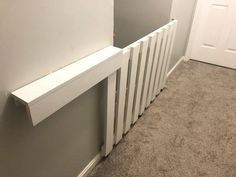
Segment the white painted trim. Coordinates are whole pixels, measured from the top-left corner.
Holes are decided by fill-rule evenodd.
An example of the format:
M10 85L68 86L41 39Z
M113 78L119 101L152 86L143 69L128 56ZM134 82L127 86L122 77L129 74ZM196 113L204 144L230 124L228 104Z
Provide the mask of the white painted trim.
M146 64L147 65L146 68L145 77L143 85L143 92L141 105L141 109L140 113L141 115L144 111L146 106L148 93L150 80L151 74L152 65L153 61L154 52L157 39L157 35L155 34L151 34L153 35L149 36L149 47Z
M117 72L115 72L107 78L107 89L106 93L107 97L106 106L105 132L104 141L105 141L104 145L103 154L104 156L108 156L111 151L112 151L114 142L114 130L115 114L115 110L116 88L116 84Z
M183 61L187 62L192 58L190 58L186 56L184 56L184 60Z
M178 21L177 20L172 23L174 23L171 27L170 25L171 33L171 43L170 50L168 54L167 65L165 69L164 85L166 84L167 76L169 69L171 58L173 53L174 43L176 35L176 33L178 25Z
M159 93L162 88L161 86L162 80L163 70L164 72L163 68L165 57L165 53L167 44L168 36L168 28L166 27L164 31L162 45L160 56L160 60L158 68L158 76L159 74L158 82L158 86L156 91L158 95Z
M102 156L100 152L99 154L97 154L83 170L78 176L79 177L86 177L94 168L101 160L102 158Z
M199 22L198 18L197 17L199 16L201 9L202 3L205 1L203 0L197 0L196 4L196 8L193 18L193 20L190 33L188 42L187 47L185 54L185 61L189 61L191 58L192 48L193 42L195 39L196 33L198 29L193 27L195 27L198 26Z
M31 119L34 126L36 125L48 117L92 87L113 73L121 67L122 62L121 58L122 56L121 49L115 48L117 47L110 46L78 61L40 79L17 90L11 93L15 99L22 103L27 107L29 115Z
M165 50L163 63L162 68L161 76L160 81L160 85L161 89L163 89L165 85L166 72L168 57L169 57L169 53L171 42L172 29L169 26L167 29L167 39L166 46Z
M179 60L172 69L168 72L167 77L168 78L174 71L182 61L185 61L185 56L184 56L179 59Z
M126 49L128 50L123 51L123 59L122 66L118 73L117 90L117 111L115 127L115 144L118 144L119 142L122 138L124 127L124 117L126 98L128 73L128 68L130 56L130 49Z
M138 120L140 107L141 105L142 92L143 86L145 75L146 62L148 50L149 40L148 36L147 38L143 38L142 43L141 41L140 58L139 71L139 77L137 81L136 98L136 100L134 102L134 111L133 115L132 124L133 124Z
M126 108L125 114L125 118L124 133L126 133L130 130L132 121L133 109L134 100L135 96L135 92L137 73L138 65L139 55L141 44L139 43L135 43L131 48L130 68L130 70L128 76L129 77L127 87L128 88L127 93Z
M148 107L151 102L154 94L154 91L155 93L156 95L156 90L155 92L154 90L154 86L156 79L156 72L158 67L159 57L161 47L161 43L163 35L163 30L159 30L159 32L158 30L156 34L157 36L156 43L154 51L152 67L150 80L148 93L147 96L147 105Z

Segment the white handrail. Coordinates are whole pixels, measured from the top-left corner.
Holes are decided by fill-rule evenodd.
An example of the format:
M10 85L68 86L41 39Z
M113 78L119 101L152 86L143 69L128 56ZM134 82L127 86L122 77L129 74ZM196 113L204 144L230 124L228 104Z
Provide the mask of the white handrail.
M28 112L34 126L36 125L76 98L84 92L117 70L121 67L121 50L112 46L110 46L85 58L78 61L44 77L25 86L11 93L16 100L26 105Z

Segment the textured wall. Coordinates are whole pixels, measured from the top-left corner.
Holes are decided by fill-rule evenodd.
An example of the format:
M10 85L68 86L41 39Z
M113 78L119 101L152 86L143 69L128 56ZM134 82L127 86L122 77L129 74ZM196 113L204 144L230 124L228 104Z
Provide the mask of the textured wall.
M115 0L115 15L114 19L115 23L115 36L114 41L114 45L122 48L134 42L144 36L160 27L168 22L169 22L170 12L171 8L172 0L134 0Z
M73 62L84 56L88 55L107 46L112 44L113 39L113 1L109 0L96 1L92 0L61 0L57 1L51 0L23 0L19 1L15 0L2 0L0 8L0 101L0 177L75 177L88 163L98 152L103 140L102 123L103 116L101 116L103 108L101 103L104 98L103 89L104 82L99 84L34 128L28 119L24 107L16 107L9 95L10 92L47 74Z
M185 55L185 53L187 45L191 27L192 25L193 17L195 10L195 8L196 0L173 0L172 8L171 13L171 18L174 18L178 20L179 21L178 28L176 35L176 39L174 47L172 59L170 64L170 68L172 68L178 61L181 57Z

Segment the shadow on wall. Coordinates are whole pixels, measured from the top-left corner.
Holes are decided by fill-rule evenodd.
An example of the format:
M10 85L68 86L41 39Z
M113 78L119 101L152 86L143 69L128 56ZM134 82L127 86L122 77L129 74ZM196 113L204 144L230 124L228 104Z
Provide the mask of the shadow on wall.
M114 25L114 30L115 34L114 41L114 45L117 47L123 48L152 32L153 31L169 22L171 10L172 0L143 0L115 0Z
M1 115L0 124L0 128L1 132L0 137L1 141L5 139L5 140L9 140L14 135L13 131L17 130L17 136L20 136L22 132L23 131L24 131L31 128L32 126L31 122L26 118L28 117L24 106L22 105L16 106L16 105L13 98L9 96L6 101L3 108ZM2 142L4 146L4 144L6 143Z
M82 95L77 99L72 102L35 127L33 127L31 121L28 117L24 105L16 106L12 97L9 97L5 102L0 121L0 176L13 177L21 176L26 177L35 176L33 177L62 176L69 176L76 177L81 171L98 152L103 142L103 123L104 111L103 104L105 100L104 95L105 90L103 86L104 85L104 81L99 84Z
M189 1L183 0L173 0L172 8L171 13L171 18L173 18L177 19L179 23L178 26L174 48L172 58L170 65L170 68L174 67L181 57L185 56L185 54L188 42L190 32L194 15L196 7L197 0L187 0ZM184 3L184 7L183 5Z

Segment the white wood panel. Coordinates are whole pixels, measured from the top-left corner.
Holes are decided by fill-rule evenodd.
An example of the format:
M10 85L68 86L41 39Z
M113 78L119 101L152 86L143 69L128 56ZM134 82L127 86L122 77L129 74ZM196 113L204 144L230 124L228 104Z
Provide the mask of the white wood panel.
M151 61L150 71L148 70L147 69L148 79L148 84L146 96L146 103L145 108L147 108L150 104L149 95L151 91L152 93L150 86L151 88L151 81L152 77L151 79L152 76L154 63L155 49L156 49L157 37L156 33L153 33L154 37L153 40L153 44L154 42L153 47L151 44L150 50L149 61Z
M117 75L115 71L113 74L108 77L107 82L107 97L106 114L105 131L105 135L104 142L105 140L104 147L104 156L106 156L112 151L114 142L114 129L115 111L115 107L116 89L116 77Z
M165 52L167 41L167 36L168 34L167 27L163 27L165 28L162 28L164 32L163 33L163 37L161 46L161 50L159 62L157 73L157 80L158 78L157 85L157 91L156 89L157 96L160 92L161 88L161 77L163 72L163 68L164 58Z
M171 41L171 30L169 24L166 30L167 30L167 41L165 50L163 62L161 75L161 79L160 86L162 90L165 86L164 83L164 81L166 76L166 72L167 62L169 54Z
M70 102L95 85L107 77L112 73L120 68L122 62L121 58L122 54L120 49L110 46L85 58L63 68L47 76L21 88L11 93L15 99L26 105L28 112L34 126L45 119Z
M169 67L173 51L174 43L176 34L177 24L178 26L178 21L176 20L171 23L170 24L170 32L171 38L170 47L168 55L166 68L165 70L164 85L166 84L167 76L168 78L167 74L168 76Z
M154 100L159 93L158 91L157 93L158 83L159 85L160 71L161 66L160 68L160 66L162 63L161 50L162 52L162 46L164 34L164 31L162 27L161 29L157 30L161 32L160 33L158 37L158 40L160 40L160 43L158 55L157 58L158 56L158 62L155 75L154 85L152 95L152 101ZM157 42L158 44L158 41Z
M152 72L150 80L150 85L148 93L147 103L149 103L153 100L154 90L154 86L156 78L157 66L158 66L159 58L161 43L162 36L163 34L161 28L160 30L156 31L157 38L156 47L155 45L154 59L152 68Z
M134 112L132 121L133 125L137 120L139 115L139 111L141 106L141 99L143 86L144 80L144 74L146 65L147 53L148 49L149 39L150 38L146 37L141 40L140 58L138 69L138 77L136 85L136 96L134 102Z
M140 115L143 114L144 111L146 106L148 92L150 80L151 71L153 60L155 44L156 44L156 34L151 34L149 37L149 43L148 54L146 64L147 62L146 66L147 65L145 73L145 78L144 82L142 98L141 107Z
M157 44L157 48L159 45L158 55L155 56L158 57L158 61L156 70L155 75L154 85L152 95L152 101L157 97L155 96L159 93L157 91L160 74L160 65L162 64L161 57L161 52L163 40L164 35L164 31L163 28L160 29L156 32L160 34L158 34Z
M137 72L138 63L139 57L140 47L140 43L137 43L131 46L131 55L129 72L128 79L128 87L126 104L125 119L124 133L127 133L130 129L132 120L133 110L133 105L135 92L135 88Z
M122 60L122 64L121 68L118 73L119 73L118 80L117 91L118 93L117 98L117 113L115 127L115 144L118 144L119 142L122 138L124 127L125 106L126 92L127 85L128 69L129 62L130 56L130 49L128 49L123 52Z

